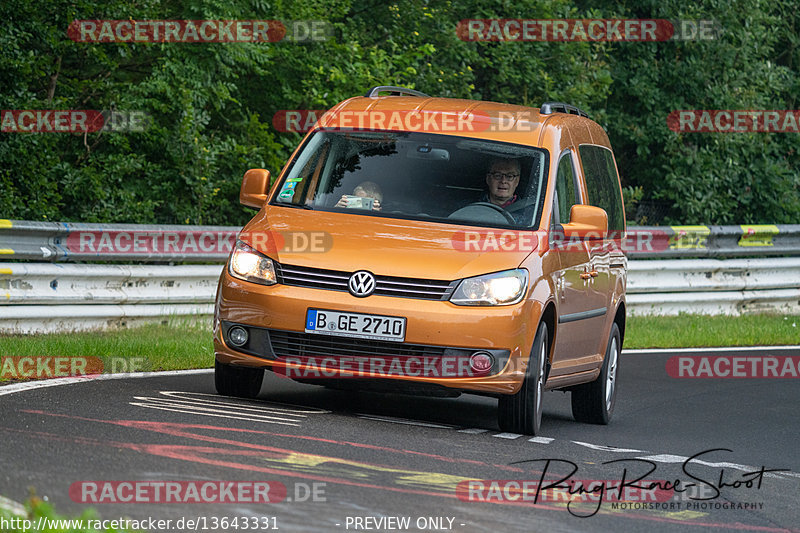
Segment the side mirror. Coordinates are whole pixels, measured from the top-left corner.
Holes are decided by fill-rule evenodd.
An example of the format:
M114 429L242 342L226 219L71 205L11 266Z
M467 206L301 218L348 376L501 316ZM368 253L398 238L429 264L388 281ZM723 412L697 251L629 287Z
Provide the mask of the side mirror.
M595 206L576 204L571 207L570 218L570 223L562 225L563 233L566 238L576 238L592 240L599 239L603 239L606 235L608 228L608 220L607 213L601 208Z
M240 191L239 201L243 205L259 209L263 206L267 199L270 179L270 171L262 169L250 169L244 175Z

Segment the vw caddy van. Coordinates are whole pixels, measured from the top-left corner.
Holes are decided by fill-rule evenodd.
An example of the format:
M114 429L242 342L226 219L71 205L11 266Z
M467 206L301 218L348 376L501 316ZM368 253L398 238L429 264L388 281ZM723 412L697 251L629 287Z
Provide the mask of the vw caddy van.
M431 97L411 89L380 86L338 104L315 123L276 180L264 169L251 169L244 175L239 201L259 211L241 232L220 278L214 317L215 383L219 394L243 397L259 395L265 369L297 381L338 388L446 396L471 393L498 397L498 424L503 431L536 434L541 425L543 391L570 390L573 416L581 422L607 424L614 410L619 356L624 336L627 259L618 243L626 230L621 189L614 156L605 131L578 107L550 101L538 109L497 103Z

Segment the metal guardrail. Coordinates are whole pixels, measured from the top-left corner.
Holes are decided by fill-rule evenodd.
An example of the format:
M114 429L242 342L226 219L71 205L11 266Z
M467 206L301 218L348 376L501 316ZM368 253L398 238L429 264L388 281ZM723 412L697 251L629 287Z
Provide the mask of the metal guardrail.
M31 263L0 263L0 314L7 306L26 305L79 305L118 304L122 305L139 304L171 304L208 303L213 301L222 265L94 265Z
M228 257L240 228L228 226L189 226L65 223L0 220L0 256L9 259L60 262L66 261L221 262ZM622 244L631 258L656 258L778 256L800 255L800 224L794 225L688 226L631 226Z
M0 263L0 333L31 333L96 329L145 321L162 320L171 315L188 315L207 320L211 315L221 265L83 265L43 263ZM666 260L662 261L629 260L627 300L629 314L654 315L673 315L683 312L736 315L752 312L800 313L800 256L787 258Z
M769 257L752 259L728 259L632 260L628 262L628 280L626 300L630 314L649 315L676 315L683 312L714 315L737 315L749 313L763 312L800 314L800 257Z
M118 265L31 263L0 263L0 333L34 333L90 330L163 320L172 316L191 317L207 321L213 312L213 301L222 265Z
M789 256L800 255L800 224L787 225L685 226L629 226L626 240L630 258L636 258L730 257L759 256Z
M142 225L45 222L6 220L0 219L0 258L56 262L69 261L216 262L223 262L231 251L241 227L221 226Z
M651 261L629 260L627 294L651 293L693 293L713 291L752 291L789 288L800 288L800 257L781 257L777 258L733 259L684 259Z
M223 262L230 253L240 227L88 224L0 220L0 258L37 262L0 262L0 334L85 330L188 315L205 319L210 318L221 265L131 265L73 264L69 261L185 262ZM765 225L757 226L695 226L631 227L623 244L630 258L627 297L629 314L668 315L686 312L709 314L740 314L759 311L800 313L800 225ZM735 259L744 256L758 256L750 259ZM703 259L675 259L699 256Z
M24 334L57 333L100 330L138 325L148 323L166 322L173 317L206 322L210 325L213 312L213 304L163 304L73 305L31 305L0 307L0 334Z

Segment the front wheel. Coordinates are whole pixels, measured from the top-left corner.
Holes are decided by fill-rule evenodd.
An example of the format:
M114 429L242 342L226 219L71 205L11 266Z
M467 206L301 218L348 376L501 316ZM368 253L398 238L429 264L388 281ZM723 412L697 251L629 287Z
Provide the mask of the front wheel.
M257 397L260 391L265 371L261 368L256 368L228 365L215 360L215 387L219 395L247 398L253 398Z
M616 398L618 365L621 346L621 336L618 326L614 322L611 329L606 354L600 374L595 381L578 386L573 389L571 395L572 412L575 419L580 422L605 425L609 423L613 413Z
M498 422L501 430L516 433L535 435L540 431L542 412L542 398L545 380L545 366L548 359L549 346L547 326L542 322L537 330L522 387L516 394L500 397L498 405Z

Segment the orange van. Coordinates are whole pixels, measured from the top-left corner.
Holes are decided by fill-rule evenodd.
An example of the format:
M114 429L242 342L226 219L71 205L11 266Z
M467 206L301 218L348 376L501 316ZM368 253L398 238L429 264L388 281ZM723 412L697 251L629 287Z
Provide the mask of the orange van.
M243 229L220 278L214 317L215 381L219 394L246 397L259 395L265 368L293 380L339 388L446 396L465 392L498 397L498 425L505 431L535 435L540 429L544 390L571 390L572 411L577 421L608 424L614 409L619 355L624 336L627 259L618 243L626 229L618 170L605 130L576 107L551 101L537 109L497 103L432 97L410 89L382 86L342 102L326 113L306 136L272 186L268 170L252 169L243 176L240 203L260 210Z

